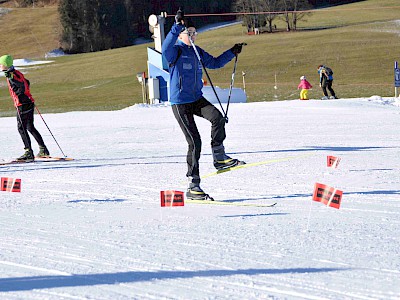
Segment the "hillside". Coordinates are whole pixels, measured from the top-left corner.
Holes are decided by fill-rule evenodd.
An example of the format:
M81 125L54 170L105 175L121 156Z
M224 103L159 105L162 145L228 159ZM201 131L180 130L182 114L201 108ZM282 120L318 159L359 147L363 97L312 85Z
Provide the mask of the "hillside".
M242 26L237 25L203 33L198 36L197 43L212 54L217 55L239 41L249 43L239 58L235 86L242 87L242 72L246 73L246 90L249 101L264 101L294 99L298 97L297 85L301 75L306 75L314 86L311 97L316 98L321 97L316 70L318 64L328 64L335 72L334 87L339 97L368 97L372 95L393 96L393 62L400 59L397 51L400 47L400 18L398 12L400 7L397 0L368 0L351 4L317 10L307 17L307 23L300 23L298 32L283 32L253 36L248 36ZM32 92L44 112L56 112L80 110L116 110L142 101L141 88L136 78L136 73L146 71L147 53L145 49L153 43L99 52L54 58L54 63L38 68L30 68L26 70L32 83ZM58 34L57 15L55 7L35 9L16 9L4 16L0 17L1 33L1 52L10 52L17 58L43 59L45 53L57 47L56 38ZM229 63L224 69L210 72L214 84L224 88L229 87L233 63ZM6 89L2 80L0 91L0 116L13 115L13 109ZM30 19L29 31L23 29L27 18ZM283 25L277 22L278 28Z
M18 58L39 58L43 59L46 53L59 47L59 35L61 31L61 26L59 23L57 6L46 6L48 7L26 8L9 8L10 11L0 17L0 25L2 29L0 32L0 53L11 53Z

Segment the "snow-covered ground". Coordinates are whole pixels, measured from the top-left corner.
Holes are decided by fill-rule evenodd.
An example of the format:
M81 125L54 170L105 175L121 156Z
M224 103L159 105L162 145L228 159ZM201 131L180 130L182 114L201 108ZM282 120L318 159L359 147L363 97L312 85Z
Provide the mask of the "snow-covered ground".
M398 99L374 97L369 99L313 100L230 104L225 147L230 154L247 162L271 161L266 164L225 173L203 179L202 188L216 199L232 203L278 203L275 207L219 206L186 203L184 207L160 208L160 190L186 190L186 143L169 106L136 105L120 111L106 112L78 112L43 115L64 152L75 160L70 162L34 163L24 165L0 166L0 177L21 178L22 193L0 192L0 299L293 299L400 299L400 109ZM6 159L21 155L24 147L17 132L15 118L0 118L1 158ZM311 200L315 182L323 183L343 191L342 205L339 211ZM203 176L214 172L209 144L210 128L206 121L197 119L203 139L203 150L200 167ZM53 155L62 155L40 118L36 116L35 122ZM326 161L328 154L341 157L338 169L327 168ZM33 141L35 153L38 145Z
M15 59L14 57L13 64L17 69L25 74L28 67L29 68L34 67L46 64L52 63L55 61L47 60L41 61L37 60L23 59ZM4 85L4 86L8 86L7 85L6 81L1 80L0 83L0 87ZM4 72L0 71L0 77L5 77L4 74Z

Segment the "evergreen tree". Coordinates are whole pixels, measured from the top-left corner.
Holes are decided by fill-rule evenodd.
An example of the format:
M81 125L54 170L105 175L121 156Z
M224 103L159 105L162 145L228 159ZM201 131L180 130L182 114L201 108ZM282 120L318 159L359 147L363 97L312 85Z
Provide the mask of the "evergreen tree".
M140 0L60 0L59 5L60 18L63 29L61 37L61 45L65 52L72 53L90 52L132 45L135 38L140 37L150 37L148 18L150 14L159 14L164 11L170 14L175 14L179 7L183 7L186 13L207 13L230 12L231 11L232 0L208 1L210 0L182 0L178 1L166 0L152 0L148 1ZM224 20L234 20L235 16L221 17L216 17L196 17L194 21L197 27L213 22L218 22ZM174 20L172 17L167 19L167 31Z

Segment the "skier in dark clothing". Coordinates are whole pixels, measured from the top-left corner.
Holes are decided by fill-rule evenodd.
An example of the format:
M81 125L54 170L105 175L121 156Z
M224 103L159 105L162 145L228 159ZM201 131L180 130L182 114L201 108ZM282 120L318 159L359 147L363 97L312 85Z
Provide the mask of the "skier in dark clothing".
M327 89L328 89L331 95L330 99L337 99L337 98L334 91L332 87L333 81L333 74L332 69L323 65L319 65L317 69L320 77L319 83L320 81L320 86L322 89L324 96L322 99L328 99L328 94Z
M226 138L225 125L225 119L219 110L207 100L203 96L202 89L203 85L202 80L202 65L197 58L193 44L197 35L196 28L190 20L184 19L183 11L179 10L175 17L175 22L163 43L162 50L163 55L170 65L169 69L170 75L170 101L174 115L180 126L184 134L188 144L187 161L188 170L186 175L189 180L189 186L186 195L188 199L207 199L212 198L202 190L200 186L199 163L202 142L194 117L197 116L204 118L211 122L211 145L215 168L220 169L228 168L236 165L245 163L230 157L225 153L223 142ZM201 48L196 46L197 51L205 67L212 69L221 68L242 51L242 44L235 44L232 48L224 52L219 56L215 58Z
M17 117L18 129L25 147L25 153L16 160L21 161L33 161L35 157L32 150L30 137L27 132L31 133L39 145L39 152L37 156L42 157L50 155L41 135L35 127L34 124L34 109L35 107L34 100L30 92L30 84L23 74L14 68L12 55L4 55L0 57L0 70L3 71L7 79L10 94L14 102L17 112Z

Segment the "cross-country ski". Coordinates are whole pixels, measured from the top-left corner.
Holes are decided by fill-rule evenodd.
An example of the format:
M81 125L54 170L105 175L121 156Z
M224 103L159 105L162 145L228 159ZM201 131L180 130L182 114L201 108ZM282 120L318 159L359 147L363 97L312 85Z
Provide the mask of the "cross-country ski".
M5 161L0 160L0 166L3 165L16 165L20 164L20 165L38 162L44 163L45 162L56 162L71 161L75 160L73 158L65 157L55 157L50 156L46 157L37 157L33 159L35 160L27 160L29 161L23 160L13 160Z

